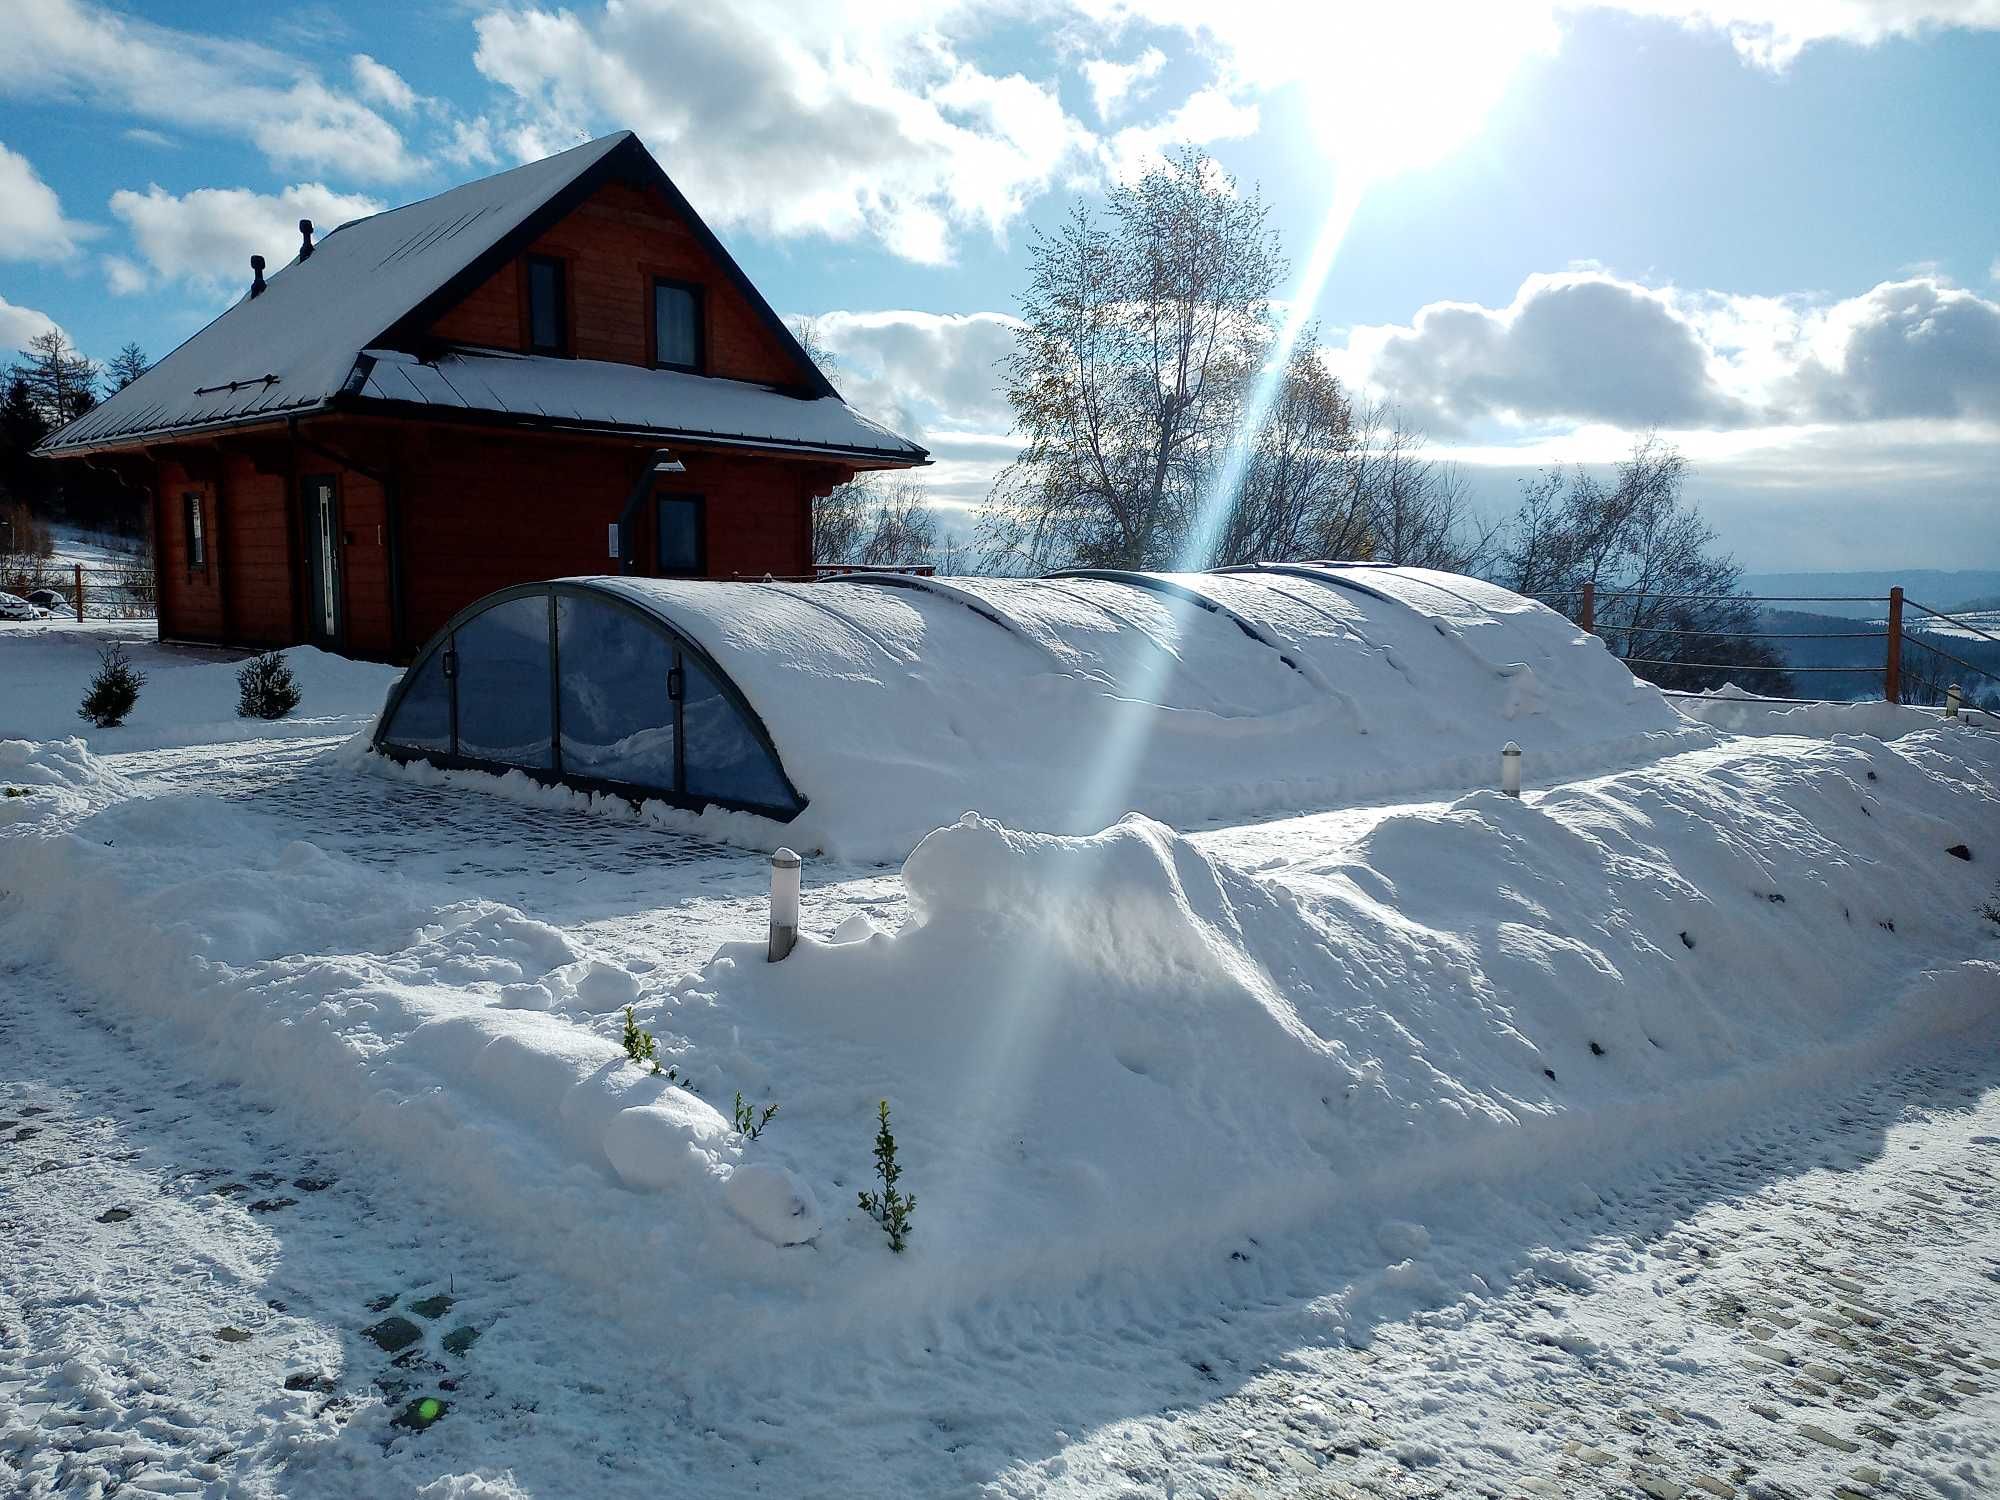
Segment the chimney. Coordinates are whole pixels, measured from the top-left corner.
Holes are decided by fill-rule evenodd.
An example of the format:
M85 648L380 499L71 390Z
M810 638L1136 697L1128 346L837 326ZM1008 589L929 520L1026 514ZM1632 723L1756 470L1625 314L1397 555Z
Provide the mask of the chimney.
M298 258L302 262L310 258L314 252L313 235L313 222L309 219L301 219L298 226L302 237L302 243Z
M266 290L266 283L264 278L265 260L262 255L251 255L250 262L253 272L253 279L249 295L253 300Z

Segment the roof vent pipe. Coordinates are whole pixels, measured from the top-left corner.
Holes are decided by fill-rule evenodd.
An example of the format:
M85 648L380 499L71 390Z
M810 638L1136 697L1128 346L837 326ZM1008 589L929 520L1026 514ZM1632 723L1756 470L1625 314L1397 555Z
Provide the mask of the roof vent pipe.
M302 238L302 244L297 258L302 262L311 258L314 250L313 235L313 224L310 218L300 220L298 225Z
M249 295L253 299L262 294L266 289L266 283L264 278L265 260L262 255L251 255L250 262L253 272L253 279Z

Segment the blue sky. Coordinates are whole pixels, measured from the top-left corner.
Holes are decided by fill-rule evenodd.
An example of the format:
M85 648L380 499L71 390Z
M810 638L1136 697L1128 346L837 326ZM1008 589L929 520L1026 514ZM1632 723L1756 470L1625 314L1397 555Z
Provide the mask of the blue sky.
M1010 0L1002 4L624 2L621 6L374 3L269 7L0 0L13 54L0 78L0 343L55 323L100 358L131 338L161 354L240 292L252 248L283 264L302 213L326 226L624 125L638 130L782 312L818 316L851 398L931 442L940 502L974 504L1012 447L990 367L1005 346L1028 233L1172 142L1193 138L1266 195L1295 265L1307 261L1339 183L1367 183L1315 305L1334 369L1357 390L1403 404L1496 507L1534 464L1608 461L1648 427L1668 432L1695 458L1694 492L1726 541L1751 568L2000 565L2000 129L2000 0L1884 0L1820 7L1783 0L1627 0L1593 6L1423 0L1397 7L1154 0Z

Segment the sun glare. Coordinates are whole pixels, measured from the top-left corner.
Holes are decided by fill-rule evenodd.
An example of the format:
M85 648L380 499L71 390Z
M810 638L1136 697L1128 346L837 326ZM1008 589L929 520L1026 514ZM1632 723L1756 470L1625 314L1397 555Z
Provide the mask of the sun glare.
M1329 6L1315 9L1299 46L1323 65L1300 79L1318 147L1339 166L1373 181L1432 163L1469 140L1497 104L1519 65L1534 53L1554 51L1558 37L1551 7L1527 0L1418 0L1384 6Z

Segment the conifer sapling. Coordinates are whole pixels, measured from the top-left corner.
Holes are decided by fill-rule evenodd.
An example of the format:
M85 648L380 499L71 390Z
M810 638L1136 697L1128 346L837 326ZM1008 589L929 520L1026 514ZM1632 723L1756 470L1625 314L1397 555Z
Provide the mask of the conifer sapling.
M132 667L122 643L113 642L99 651L99 666L78 711L79 717L99 727L115 727L121 724L133 708L146 676Z
M302 693L283 654L277 651L269 651L247 662L238 673L239 693L238 717L271 720L283 718L301 702Z

